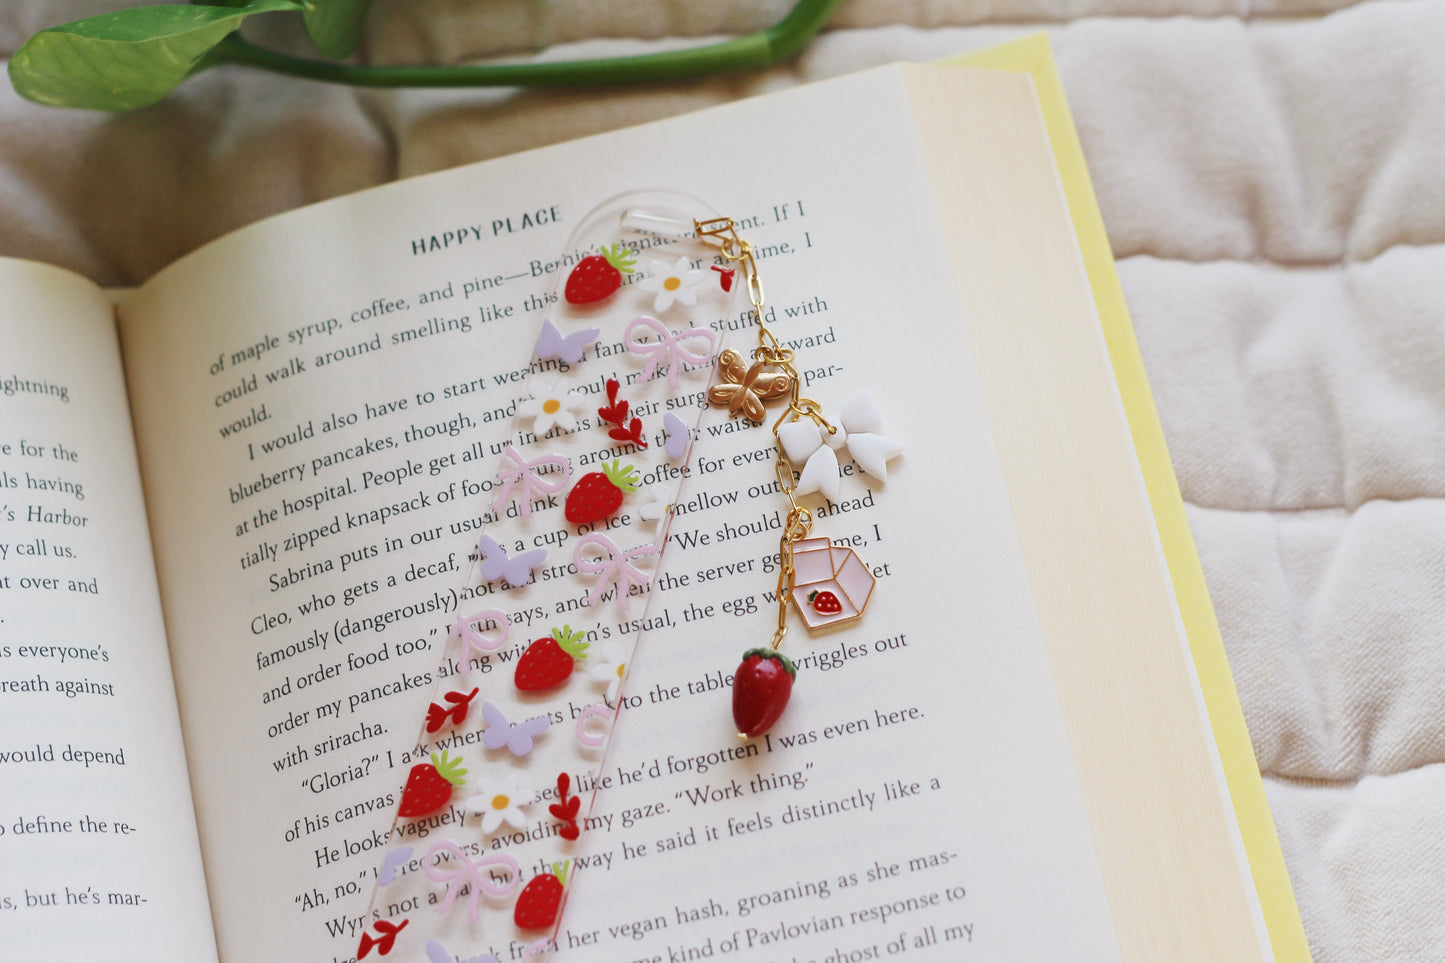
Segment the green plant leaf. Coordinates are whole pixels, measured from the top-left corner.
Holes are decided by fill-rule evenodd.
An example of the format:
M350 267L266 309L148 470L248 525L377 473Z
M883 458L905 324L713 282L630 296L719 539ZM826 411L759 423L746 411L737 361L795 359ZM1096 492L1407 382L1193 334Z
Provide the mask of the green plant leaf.
M328 57L343 58L351 54L360 42L371 0L313 0L304 12L303 17L308 35L319 50Z
M300 0L253 0L242 7L168 5L140 7L97 16L41 31L29 39L10 60L8 72L16 91L26 98L42 104L119 111L145 106L163 98L193 71L211 49L254 13L302 10Z

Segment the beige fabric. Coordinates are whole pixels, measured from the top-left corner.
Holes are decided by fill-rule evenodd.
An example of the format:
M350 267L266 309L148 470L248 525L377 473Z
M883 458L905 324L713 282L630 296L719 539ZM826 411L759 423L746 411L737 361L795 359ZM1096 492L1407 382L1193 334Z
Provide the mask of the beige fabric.
M1445 502L1445 59L1445 6L1431 3L1299 0L853 0L795 64L737 77L594 90L430 92L351 91L239 71L205 74L163 105L119 118L38 108L0 86L0 254L38 258L76 269L106 284L133 284L210 238L261 217L369 185L663 116L886 61L936 58L1049 27L1078 123L1316 958L1327 961L1440 959L1445 942L1445 832ZM378 0L365 57L380 62L454 61L543 50L548 59L630 52L755 29L782 16L784 0L702 4L689 0ZM0 56L37 26L120 6L120 0L20 0L0 9ZM301 50L299 38L272 19L266 39Z

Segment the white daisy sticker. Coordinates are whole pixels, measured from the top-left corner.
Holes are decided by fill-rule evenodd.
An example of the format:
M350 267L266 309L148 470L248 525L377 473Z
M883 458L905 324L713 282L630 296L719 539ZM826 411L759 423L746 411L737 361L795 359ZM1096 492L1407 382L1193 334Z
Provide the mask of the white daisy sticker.
M504 823L518 830L525 830L528 820L521 807L529 805L535 800L536 795L534 791L519 784L519 775L513 774L498 782L484 778L478 781L478 793L467 799L465 805L468 811L481 814L481 827L484 834L493 833Z
M646 490L646 501L638 509L639 515L643 521L655 524L661 521L671 509L671 488L667 484L659 482L649 485Z
M556 426L567 432L574 431L578 427L577 411L585 402L585 396L577 390L564 391L564 384L558 383L555 387L536 378L529 383L530 398L519 405L517 411L520 416L534 419L534 432L539 436L544 436Z
M653 310L660 313L671 307L674 302L690 307L697 303L697 287L705 278L705 272L693 268L688 258L684 256L671 265L655 260L648 264L648 277L639 282L640 290L655 295Z
M593 681L606 685L605 701L610 705L616 705L622 681L625 676L627 667L623 653L615 646L604 644L602 648L602 659L588 670Z

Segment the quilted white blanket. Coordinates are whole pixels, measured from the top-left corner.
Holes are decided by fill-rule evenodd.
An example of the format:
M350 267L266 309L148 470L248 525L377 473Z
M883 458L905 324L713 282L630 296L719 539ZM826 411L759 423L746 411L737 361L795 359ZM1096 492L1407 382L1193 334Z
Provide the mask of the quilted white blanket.
M110 285L132 285L206 240L268 214L385 181L653 118L896 59L934 59L1048 27L1072 102L1315 957L1320 961L1445 959L1445 461L1445 5L1320 0L851 0L796 63L763 73L624 89L362 93L232 70L206 74L159 107L117 118L33 107L0 84L0 253L55 262ZM684 0L376 0L366 57L377 62L445 62L540 51L549 59L634 51L757 29L782 17L787 0L702 4ZM0 11L0 57L40 27L126 5L120 0L13 0Z

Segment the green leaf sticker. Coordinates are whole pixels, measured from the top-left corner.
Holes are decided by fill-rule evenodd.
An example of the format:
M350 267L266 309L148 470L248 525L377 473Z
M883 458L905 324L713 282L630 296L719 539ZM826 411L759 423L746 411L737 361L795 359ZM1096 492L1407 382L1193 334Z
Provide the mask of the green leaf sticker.
M343 58L351 54L360 42L371 0L314 0L304 11L303 18L308 35L319 50L328 57Z
M242 7L186 5L148 6L113 12L45 30L31 37L10 60L8 72L16 91L26 98L43 104L115 111L139 108L159 101L191 73L209 51L253 13L302 10L301 0L253 0Z

